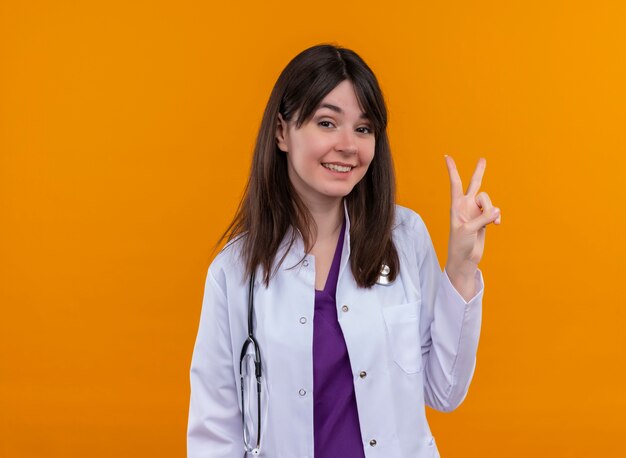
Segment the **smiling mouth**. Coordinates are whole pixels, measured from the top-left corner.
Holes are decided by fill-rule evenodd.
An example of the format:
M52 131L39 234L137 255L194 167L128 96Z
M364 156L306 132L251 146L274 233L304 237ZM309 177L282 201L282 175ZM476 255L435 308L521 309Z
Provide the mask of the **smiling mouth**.
M350 171L355 167L347 165L342 165L326 163L322 163L322 166L328 169L333 171L345 173Z

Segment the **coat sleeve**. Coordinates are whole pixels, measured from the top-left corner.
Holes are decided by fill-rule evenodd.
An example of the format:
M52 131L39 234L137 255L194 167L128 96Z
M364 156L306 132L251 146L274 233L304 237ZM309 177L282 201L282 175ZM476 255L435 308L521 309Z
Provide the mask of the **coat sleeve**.
M484 287L481 270L477 270L475 280L476 295L467 303L451 283L446 271L442 272L429 234L422 220L418 218L417 229L420 236L419 263L420 286L422 293L422 303L420 327L425 397L426 404L439 411L448 412L453 410L461 404L465 398L474 372L481 324L482 302Z
M206 280L199 327L192 358L190 376L191 390L187 438L187 458L228 458L239 457L243 452L241 417L238 404L237 387L233 365L233 350L231 342L227 302L225 287L219 284L210 267Z

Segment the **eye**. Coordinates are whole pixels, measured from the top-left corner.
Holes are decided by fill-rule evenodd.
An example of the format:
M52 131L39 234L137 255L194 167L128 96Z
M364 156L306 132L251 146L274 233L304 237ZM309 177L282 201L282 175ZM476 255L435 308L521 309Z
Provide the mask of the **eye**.
M357 132L361 133L366 134L372 133L372 129L370 127L366 126L361 126L363 127L356 128Z
M335 126L334 125L331 121L325 120L321 120L323 121L318 122L318 126L319 125L323 127L328 128Z

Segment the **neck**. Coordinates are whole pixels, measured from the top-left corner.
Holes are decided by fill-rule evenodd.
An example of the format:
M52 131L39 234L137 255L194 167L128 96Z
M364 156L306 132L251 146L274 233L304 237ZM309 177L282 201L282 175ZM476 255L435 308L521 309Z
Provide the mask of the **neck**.
M344 211L343 198L338 200L322 202L316 202L312 204L308 201L307 207L312 216L317 228L314 244L323 241L330 239L336 239L337 235L341 228L344 218Z

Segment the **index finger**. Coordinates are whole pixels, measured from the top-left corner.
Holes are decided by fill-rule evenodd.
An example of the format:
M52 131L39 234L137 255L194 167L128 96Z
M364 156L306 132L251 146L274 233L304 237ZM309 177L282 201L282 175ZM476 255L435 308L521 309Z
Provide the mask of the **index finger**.
M457 169L454 161L451 156L444 155L449 174L451 194L453 198L464 195L463 194L462 182Z
M475 196L480 188L482 182L482 178L486 167L486 159L482 158L479 158L476 168L474 172L467 190L467 195L471 195Z

